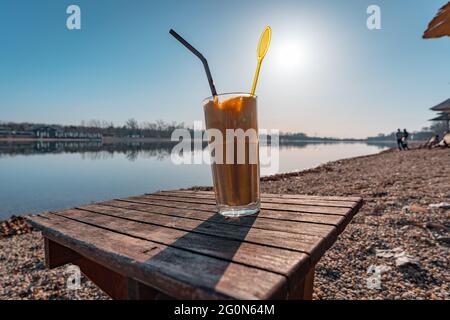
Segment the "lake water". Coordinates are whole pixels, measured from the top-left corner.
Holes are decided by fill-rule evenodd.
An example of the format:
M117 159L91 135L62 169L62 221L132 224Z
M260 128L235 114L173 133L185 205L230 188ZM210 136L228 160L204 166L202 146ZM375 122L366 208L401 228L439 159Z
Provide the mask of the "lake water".
M30 142L14 143L0 142L0 220L5 219L12 215L19 215L59 209L115 198L142 194L159 190L198 186L212 185L210 168L207 164L175 165L171 160L172 143L136 143L103 145L99 142ZM311 168L328 161L376 153L392 146L388 144L340 143L294 143L279 146L279 167L277 172L286 172ZM269 152L271 147L261 147L261 152ZM203 152L199 149L193 152Z

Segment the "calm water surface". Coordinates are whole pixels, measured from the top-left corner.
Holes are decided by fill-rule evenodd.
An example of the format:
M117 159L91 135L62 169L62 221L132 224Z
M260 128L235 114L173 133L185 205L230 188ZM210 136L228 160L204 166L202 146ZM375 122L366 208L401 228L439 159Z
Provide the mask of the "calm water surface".
M176 165L172 163L170 153L172 147L171 143L141 143L104 145L99 142L13 143L0 142L0 220L5 219L12 215L19 215L59 209L115 198L142 194L159 190L180 188L198 185L213 185L209 165ZM286 172L310 168L329 161L380 152L391 146L387 144L346 143L294 143L289 145L280 146L280 160L278 172ZM262 147L260 152L267 152L269 147ZM263 170L262 174L274 173ZM200 149L193 152L202 152Z

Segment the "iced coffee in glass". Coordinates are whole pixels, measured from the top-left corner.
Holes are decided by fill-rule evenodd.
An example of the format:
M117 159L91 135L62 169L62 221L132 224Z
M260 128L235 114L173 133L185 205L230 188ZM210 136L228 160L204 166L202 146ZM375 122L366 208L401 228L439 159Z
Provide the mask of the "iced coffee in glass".
M253 214L258 212L260 208L260 199L259 180L260 176L259 163L259 143L257 117L257 96L245 93L231 93L229 94L222 94L205 99L203 103L205 115L207 133L211 157L211 165L215 196L219 213L225 216L231 216L235 217Z

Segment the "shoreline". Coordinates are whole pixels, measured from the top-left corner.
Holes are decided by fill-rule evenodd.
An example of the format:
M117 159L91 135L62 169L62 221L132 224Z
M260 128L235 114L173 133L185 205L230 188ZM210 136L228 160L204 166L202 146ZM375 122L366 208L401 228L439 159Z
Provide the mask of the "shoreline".
M46 138L24 137L0 137L0 142L40 142L38 141L47 142L55 142L60 141L65 142L100 141L105 144L114 143L143 142L179 142L177 141L172 141L171 138L162 138L150 137L136 138L120 137L104 136L104 137L95 139L85 138ZM280 136L280 144L299 143L352 143L387 144L396 144L396 141L392 140L386 140L374 141L366 139L354 139L350 138L346 139L333 138L327 139L286 139ZM418 143L422 143L425 141L419 140L412 140L409 142L413 144Z
M450 202L450 153L448 149L425 149L400 152L393 148L374 154L348 158L325 163L310 169L263 177L261 181L261 192L347 196L363 196L364 205L335 243L316 266L315 299L449 299L448 266L448 256L450 221L450 209L429 207L442 202ZM88 280L84 278L82 289L75 291L65 289L65 267L49 270L44 269L41 233L35 231L2 237L0 228L0 272L12 275L0 281L0 299L106 299L107 297ZM367 271L371 264L382 268L380 290L367 288ZM397 265L398 254L403 254L406 260L405 264ZM195 186L189 189L211 190L212 187Z
M23 142L101 142L105 144L117 143L140 142L149 142L147 143L156 142L177 142L172 140L169 138L137 138L115 137L105 137L92 139L88 138L33 138L35 137L29 138L5 137L0 137L0 142L8 142L12 143Z
M81 142L102 141L102 139L97 139L77 138L18 138L0 137L0 142L8 142L12 143L21 142L56 142L60 141L63 142Z

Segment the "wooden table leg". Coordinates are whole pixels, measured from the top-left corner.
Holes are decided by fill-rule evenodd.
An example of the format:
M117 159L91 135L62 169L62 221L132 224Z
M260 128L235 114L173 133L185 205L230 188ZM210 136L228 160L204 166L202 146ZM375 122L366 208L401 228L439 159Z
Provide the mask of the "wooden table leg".
M127 277L108 269L101 265L83 257L72 262L77 265L83 273L85 275L103 291L112 298L122 300L128 299L128 281Z
M288 299L291 300L312 300L313 293L314 281L315 267L313 266L305 276L303 280L299 283L296 289L289 295Z
M46 268L52 269L72 262L77 259L81 257L78 253L55 242L49 239L44 237L45 264Z
M113 299L126 300L141 300L164 299L171 298L156 290L134 279L129 278L80 255L74 251L47 238L44 238L45 254L45 263L47 268L55 268L70 263L77 265L84 274L103 291Z
M303 299L306 300L312 300L313 295L314 281L315 271L315 267L312 267L308 273L305 278L304 285Z

